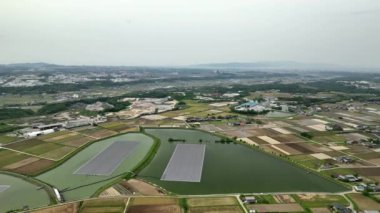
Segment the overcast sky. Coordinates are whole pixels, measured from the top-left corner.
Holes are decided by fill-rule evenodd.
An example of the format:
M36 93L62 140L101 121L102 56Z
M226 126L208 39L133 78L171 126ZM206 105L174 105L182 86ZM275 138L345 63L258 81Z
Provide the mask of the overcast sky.
M62 64L105 65L179 65L220 62L248 62L288 60L302 62L328 63L353 66L380 67L380 0L133 0L0 0L0 63L43 62Z

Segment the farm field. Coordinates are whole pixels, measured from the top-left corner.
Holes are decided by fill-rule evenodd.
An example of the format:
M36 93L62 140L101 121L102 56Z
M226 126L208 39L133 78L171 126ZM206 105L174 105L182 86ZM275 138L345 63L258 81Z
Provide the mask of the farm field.
M186 202L189 209L188 211L191 212L242 212L242 210L236 198L234 197L204 197L200 198L195 197L191 198L187 198Z
M77 212L78 208L78 204L76 203L68 203L70 204L59 205L44 209L36 210L31 212L38 213L73 213Z
M100 124L100 126L106 129L113 130L111 131L123 132L130 131L134 130L135 132L135 126L131 125L130 124L118 121L119 122L109 122Z
M87 147L59 166L49 171L38 176L37 178L50 184L58 188L62 193L66 200L75 200L83 198L87 198L94 194L99 188L112 182L128 171L133 170L144 158L149 151L153 144L153 139L143 134L135 133L126 134L117 136L96 142ZM96 155L101 152L109 146L117 141L130 142L138 142L138 145L121 163L110 175L94 176L74 174L78 169Z
M14 137L8 136L4 134L0 134L0 144L5 144L13 142L17 140L19 139L16 137Z
M85 201L80 202L79 207L80 205L78 213L79 212L88 213L92 213L99 212L97 213L104 212L111 213L115 212L116 213L123 212L125 208L125 200L127 200L128 199L121 198L117 198L115 199L96 199Z
M98 127L92 127L94 128L89 128L82 130L79 131L79 133L81 133L90 137L99 138L103 138L111 136L117 134L117 132L110 130L106 128Z
M178 199L174 198L164 197L134 197L136 198L131 198L130 203L127 210L128 213L149 213L151 212L164 213L168 212L173 213L179 213L181 212L181 208L178 203Z
M299 204L295 203L290 203L292 204L257 204L249 205L249 208L258 212L302 212L305 210Z
M82 140L83 136L78 134L74 132L60 131L62 132L57 132L50 135L44 135L44 136L31 139L27 139L19 142L5 145L4 147L8 149L21 152L33 156L40 157L47 160L57 161L61 159L75 150L78 146L72 146L72 144L79 140ZM90 140L85 140L86 143L93 139L88 139Z
M141 179L147 180L161 186L169 191L180 194L203 194L226 193L273 192L282 192L286 191L303 192L335 192L348 190L346 188L334 182L311 173L289 163L264 153L239 144L216 143L220 138L205 132L195 130L175 129L146 129L147 133L159 138L161 142L159 149L157 153L150 164L141 171L138 175ZM160 180L167 164L176 146L177 142L168 142L169 137L179 139L185 139L187 143L199 143L202 139L202 144L206 144L206 149L203 167L203 171L200 183L165 181Z
M216 212L225 213L241 213L243 212L241 208L238 206L210 206L206 207L198 207L190 208L188 212L193 213L212 213Z
M348 194L348 197L355 202L359 209L362 210L380 210L380 203L379 203L372 199L361 194Z
M326 208L330 205L335 203L339 203L339 204L348 206L349 204L347 200L342 196L338 195L328 195L308 194L296 194L298 195L293 195L293 196L298 203L302 206L309 209L314 208Z
M0 212L5 212L11 210L21 209L25 206L28 206L29 208L33 208L50 205L50 199L48 194L44 189L40 189L39 190L40 186L35 185L24 180L20 178L5 174L0 173L0 185L7 186L6 190L0 190Z

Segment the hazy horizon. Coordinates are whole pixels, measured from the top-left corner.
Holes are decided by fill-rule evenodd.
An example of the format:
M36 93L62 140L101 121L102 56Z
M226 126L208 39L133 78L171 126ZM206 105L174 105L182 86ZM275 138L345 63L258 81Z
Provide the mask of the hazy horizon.
M157 66L178 66L214 63L278 61L293 61L303 63L318 63L339 65L349 67L380 68L380 24L380 0L326 0L322 1L312 0L243 0L232 1L222 0L195 1L173 0L152 1L144 0L139 1L71 0L64 1L50 0L2 0L0 4L1 11L0 16L0 64L41 62L66 65Z

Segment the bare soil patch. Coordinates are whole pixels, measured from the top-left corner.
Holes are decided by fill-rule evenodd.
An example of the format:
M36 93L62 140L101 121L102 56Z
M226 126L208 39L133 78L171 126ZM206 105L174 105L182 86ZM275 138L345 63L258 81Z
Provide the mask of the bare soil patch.
M93 140L95 140L89 137L84 136L82 137L74 140L70 140L62 143L65 145L70 146L79 147Z
M378 168L358 168L354 170L356 171L360 174L366 176L380 176L380 169Z
M134 179L129 179L131 180L121 182L120 185L121 185L127 189L129 191L130 191L144 195L152 195L152 196L156 195L160 195L164 194L160 191L160 189L150 184L140 180Z
M259 212L303 212L304 210L299 204L295 203L291 204L260 204L248 205L250 209L253 209Z
M213 206L209 207L200 207L190 208L188 212L191 213L241 213L242 211L239 206Z
M282 143L289 143L300 142L304 142L304 140L294 135L289 135L281 134L279 135L272 135L271 137L276 140Z
M298 143L295 143L287 145L296 150L297 150L302 153L307 154L316 153L303 145L304 144Z
M273 147L277 147L279 151L283 152L285 154L290 155L294 155L301 154L303 153L287 145L283 144L278 144L276 145L271 146ZM284 151L281 151L282 150Z
M111 136L117 134L115 131L113 131L105 129L100 129L90 134L89 135L93 137L99 138L103 138Z
M210 206L222 206L233 205L237 205L238 203L235 197L217 197L213 198L211 197L209 198L188 198L187 200L187 204L191 207Z
M45 139L44 140L44 141L49 142L53 142L64 139L70 137L77 135L78 133L73 132L69 132L66 134L60 135L58 136Z
M16 168L18 169L11 170L14 172L23 174L32 175L38 173L38 172L43 170L54 164L56 162L49 160L41 159L37 161L36 161L21 167Z
M132 199L131 202L132 205L176 205L177 203L177 199L173 198L165 197L136 197Z
M137 206L129 206L127 212L130 213L153 213L151 212L158 213L179 213L181 212L181 208L177 205L139 205Z
M21 167L34 162L40 160L40 158L32 157L28 158L27 158L23 160L16 162L12 164L10 164L4 167L4 169L11 170Z
M312 208L310 209L312 213L331 213L331 211L327 208Z
M279 195L274 195L273 197L276 201L278 203L295 203L295 202L294 198L289 195L285 195L277 194Z
M69 203L71 204L57 205L59 206L50 207L46 209L36 210L38 211L32 211L35 213L76 213L78 209L77 208L77 204L75 203Z
M325 147L323 147L318 145L307 143L298 143L294 144L290 144L288 145L302 152L307 154L316 153L322 152L331 151L331 150Z
M379 210L380 208L380 203L377 202L368 197L364 196L361 194L349 194L348 196L356 203L359 208L359 209L364 210Z
M41 157L43 157L58 160L62 158L66 155L73 151L74 151L75 148L66 146L64 146L58 149L53 150L49 152L47 152L41 155Z
M79 212L84 213L106 213L104 212L111 213L119 213L124 211L124 207L86 207Z
M267 142L257 137L248 137L249 139L255 142L256 142L256 143L261 145L262 144L269 144Z

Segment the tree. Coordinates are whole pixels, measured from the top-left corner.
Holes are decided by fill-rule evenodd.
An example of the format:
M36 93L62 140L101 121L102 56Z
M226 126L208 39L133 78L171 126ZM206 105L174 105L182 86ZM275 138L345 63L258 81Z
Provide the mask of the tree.
M307 132L301 132L300 134L301 136L309 139L313 138L313 135L311 133Z

